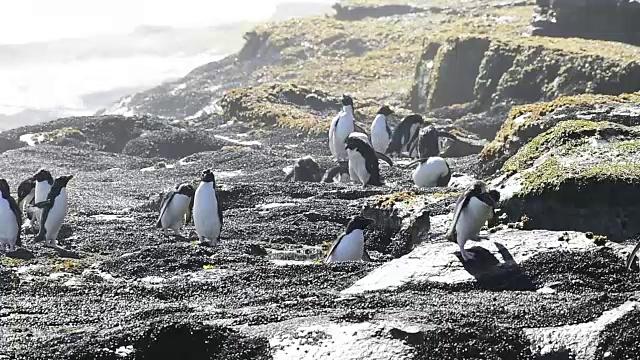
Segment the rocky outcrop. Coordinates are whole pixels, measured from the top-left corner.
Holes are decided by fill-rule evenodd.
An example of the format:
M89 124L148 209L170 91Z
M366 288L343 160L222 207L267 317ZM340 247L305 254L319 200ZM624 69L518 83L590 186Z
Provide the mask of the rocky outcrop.
M372 18L377 18L389 16L417 13L426 11L427 10L409 5L395 4L386 4L366 6L353 6L349 5L345 6L339 3L337 3L332 6L335 11L335 18L339 20L352 21L362 20L369 17Z
M537 43L535 39L524 41L511 41L472 37L468 38L457 38L447 42L427 44L417 66L411 97L411 106L414 111L425 111L455 104L472 104L465 107L466 113L461 113L458 118L470 113L479 113L478 118L497 119L493 114L502 112L510 105L552 100L562 95L572 95L585 93L604 94L620 94L640 90L640 64L631 50L623 51L614 50L609 43L588 44L594 50L600 48L600 52L594 51L586 52L574 44L567 43L564 48L559 44L541 42ZM489 120L482 137L492 138L498 121ZM474 127L482 127L480 120Z
M564 121L530 141L505 163L501 170L502 176L493 181L502 194L503 208L511 221L525 220L527 228L550 229L554 230L571 229L605 235L616 240L624 240L640 234L640 225L631 219L640 218L640 169L637 165L640 161L640 128L621 125L609 122L582 121Z
M1 134L14 143L21 140L22 146L33 145L45 145L43 144L70 146L109 152L121 152L128 142L146 132L166 129L171 127L166 121L149 117L99 116L92 117L79 117L65 118L37 125L22 127L5 132Z
M598 1L580 0L537 0L536 12L532 22L532 34L540 36L579 37L612 41L619 41L634 44L640 44L640 24L636 21L640 15L640 4L633 0L602 0Z
M196 130L174 129L168 129L166 130L151 132L128 142L123 149L122 153L127 155L145 157L159 157L173 159L179 159L195 153L217 150L225 145L209 133Z
M481 164L483 173L490 174L496 171L512 156L535 137L564 121L581 119L594 122L607 121L629 126L640 126L640 94L624 94L619 96L585 95L570 97L561 97L550 102L520 106L513 108L494 140L485 147L481 154Z

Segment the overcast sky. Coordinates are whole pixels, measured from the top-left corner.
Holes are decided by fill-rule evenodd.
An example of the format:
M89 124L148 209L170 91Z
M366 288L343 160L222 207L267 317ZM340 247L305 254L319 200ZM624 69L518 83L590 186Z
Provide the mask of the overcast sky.
M271 16L278 2L316 2L333 3L337 0L162 0L0 0L0 44L23 43L73 37L84 37L103 33L128 32L140 25L168 25L178 27L206 26L242 20L255 21L263 20Z

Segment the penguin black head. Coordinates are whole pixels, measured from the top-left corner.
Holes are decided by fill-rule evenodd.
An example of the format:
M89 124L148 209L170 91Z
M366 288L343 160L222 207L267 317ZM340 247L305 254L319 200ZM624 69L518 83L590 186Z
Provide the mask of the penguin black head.
M4 179L0 179L0 192L2 196L3 197L5 198L9 196L10 194L10 188L8 182Z
M438 140L439 142L438 131L433 125L429 125L420 131L418 149L420 159L421 158L427 158L439 155L439 147Z
M352 106L353 108L353 99L349 96L345 94L344 94L342 98L342 105L345 106Z
M54 183L53 182L53 178L50 172L44 169L39 169L38 172L29 180L34 180L38 182L46 181L50 184Z
M53 187L54 186L58 188L62 188L66 187L68 183L73 177L73 175L68 175L64 176L61 176L55 179Z
M358 229L363 230L367 227L374 222L372 219L361 216L354 216L350 221L347 226L346 232L347 234L354 230Z
M487 188L486 184L482 181L480 180L475 181L472 188L472 193L477 196L483 193L487 192Z
M207 169L202 172L201 179L202 182L213 182L213 183L215 187L215 178L214 173L209 169Z
M494 189L492 190L490 190L489 193L490 197L494 200L496 204L498 204L500 200L500 192Z
M183 195L190 197L192 197L195 195L195 191L194 187L190 184L189 183L185 183L177 186L177 193Z
M394 113L393 110L390 109L389 106L385 105L381 107L377 113L388 117L390 115Z

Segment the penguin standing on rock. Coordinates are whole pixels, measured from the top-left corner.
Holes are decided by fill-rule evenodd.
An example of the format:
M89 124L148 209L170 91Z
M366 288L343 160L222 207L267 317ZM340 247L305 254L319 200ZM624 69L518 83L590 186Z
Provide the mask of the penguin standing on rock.
M387 119L394 112L387 106L382 106L375 117L373 122L371 126L371 142L373 147L376 152L381 153L385 153L390 141L391 141L392 133L391 129L388 124Z
M348 136L346 141L345 148L348 154L349 164L349 173L351 177L351 180L360 182L363 186L370 185L379 186L383 185L380 174L378 155L368 142L364 141L360 136Z
M417 152L417 141L419 129L424 122L424 119L419 114L413 114L404 118L395 128L391 137L391 139L385 153L388 154L396 154L401 155L402 151L407 151L410 157L414 157Z
M45 241L45 246L57 247L57 236L62 226L64 218L67 212L68 202L67 184L73 177L73 175L59 177L54 181L46 200L42 202L36 202L35 206L41 210L40 220L39 225L40 225L39 232L34 240L38 241Z
M11 197L9 185L5 179L0 179L0 245L2 250L15 251L17 246L21 246L20 234L22 223L22 216L20 208L17 202Z
M217 245L219 242L219 237L222 229L223 221L223 214L216 190L216 185L214 173L209 169L207 169L202 172L200 184L195 192L193 212L193 216L197 235L202 244Z
M416 186L425 188L438 186L441 187L447 186L451 178L451 170L445 159L439 157L439 149L438 144L439 138L438 131L431 125L420 130L420 135L418 143L419 158L406 166L409 167L418 164L416 168L412 173L412 178Z
M193 201L195 190L191 184L186 183L178 185L174 191L171 191L165 195L160 210L160 215L156 224L156 228L162 228L165 234L168 235L168 230L171 229L177 235L181 236L180 229L183 223L188 224L191 220L191 215L193 207Z
M474 255L463 248L468 240L480 240L479 233L482 227L494 214L494 209L497 205L500 199L500 193L495 190L487 191L487 187L485 183L481 181L476 181L473 185L466 190L458 199L455 208L454 217L447 235L448 240L452 242L456 242L459 246L462 259L466 262L474 258Z
M44 169L39 169L37 173L32 177L28 180L35 181L34 204L41 203L47 200L50 191L54 182L53 178L50 172ZM39 224L42 211L41 209L36 207L37 208L33 208L33 214L29 217L32 221L33 225L34 220ZM27 212L27 216L30 216L29 212Z
M339 161L348 159L344 147L344 143L347 138L354 130L354 122L355 124L353 99L349 96L343 94L342 103L343 109L333 120L330 126L329 133L329 145L332 156Z
M362 261L363 257L367 256L364 249L365 240L364 237L364 229L371 224L374 220L360 216L355 216L348 224L345 231L336 239L325 258L323 263L329 263L347 261Z

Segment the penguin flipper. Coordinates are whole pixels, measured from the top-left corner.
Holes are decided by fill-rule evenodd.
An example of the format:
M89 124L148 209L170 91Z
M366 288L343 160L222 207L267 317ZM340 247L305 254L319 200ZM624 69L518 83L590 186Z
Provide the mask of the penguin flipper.
M18 195L18 203L22 202L23 198L24 199L34 190L35 186L35 181L30 180L32 179L29 179L22 181L19 185L17 193Z
M16 245L18 246L22 246L20 235L21 231L22 223L22 214L19 206L15 199L13 197L9 196L7 200L8 200L11 209L14 214L16 221L18 225L18 228L16 240Z
M189 205L187 209L187 211L185 215L185 225L189 224L191 222L192 218L193 209L195 196L192 196L190 199Z
M215 191L215 196L217 204L218 214L218 216L220 224L220 231L222 231L223 223L223 211L219 199L217 191Z
M377 157L385 162L390 166L392 167L393 165L393 161L385 154L378 152L376 152Z
M457 242L456 235L456 228L457 222L462 211L467 205L470 200L472 189L468 189L465 193L460 195L457 200L455 210L454 217L452 221L448 232L447 233L446 237L449 241L453 242Z
M49 199L43 201L42 202L36 203L32 206L43 209L49 208L53 206L53 202Z
M627 258L626 264L626 268L629 270L631 270L633 263L634 259L636 258L636 254L640 251L640 241L634 248Z
M428 158L419 158L401 167L404 168L409 168L420 163L422 163L428 160Z
M176 191L171 191L166 194L165 195L161 204L160 210L160 214L157 222L156 225L157 228L162 228L162 226L161 221L168 206L176 193Z
M328 261L330 257L338 246L340 242L346 235L344 232L340 234L334 242L328 252L323 261L325 264L329 262Z
M283 181L285 182L289 182L293 177L294 175L294 171L292 168L285 176Z
M46 228L45 224L48 217L49 211L52 207L47 207L43 210L41 220L39 224L39 231L34 240L35 242L45 241L46 237Z

